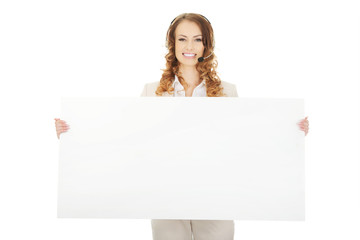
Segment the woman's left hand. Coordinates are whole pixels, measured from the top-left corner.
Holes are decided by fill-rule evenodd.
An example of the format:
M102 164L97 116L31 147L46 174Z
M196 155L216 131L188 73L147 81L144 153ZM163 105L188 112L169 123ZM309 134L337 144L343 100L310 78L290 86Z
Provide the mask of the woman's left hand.
M305 118L298 123L299 126L301 130L305 132L305 136L307 135L309 128L309 123L307 119L309 117L307 117Z

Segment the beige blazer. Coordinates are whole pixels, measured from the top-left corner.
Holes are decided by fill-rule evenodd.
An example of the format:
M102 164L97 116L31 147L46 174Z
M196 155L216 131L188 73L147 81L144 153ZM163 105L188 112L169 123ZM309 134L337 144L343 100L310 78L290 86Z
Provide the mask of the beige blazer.
M155 93L155 92L160 82L158 80L157 82L153 82L145 84L143 91L141 95L143 97L154 97L158 96ZM235 84L233 84L223 81L221 81L221 86L223 87L223 91L225 95L225 97L238 97L238 96ZM164 92L162 96L165 97L173 97L173 95L171 95L166 92Z

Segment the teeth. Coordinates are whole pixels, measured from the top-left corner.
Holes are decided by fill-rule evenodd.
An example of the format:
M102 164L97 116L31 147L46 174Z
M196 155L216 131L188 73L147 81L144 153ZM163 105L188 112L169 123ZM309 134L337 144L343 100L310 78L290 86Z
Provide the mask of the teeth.
M184 56L191 57L196 55L194 54L188 54L184 53Z

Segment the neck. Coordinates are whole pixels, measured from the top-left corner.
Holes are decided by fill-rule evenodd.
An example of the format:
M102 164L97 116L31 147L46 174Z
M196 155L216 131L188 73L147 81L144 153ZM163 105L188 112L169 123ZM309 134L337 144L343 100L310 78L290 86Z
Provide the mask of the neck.
M198 71L197 71L195 67L191 66L185 66L181 65L179 68L180 73L181 71L181 76L183 77L185 81L188 85L190 87L195 87L200 84L200 75Z

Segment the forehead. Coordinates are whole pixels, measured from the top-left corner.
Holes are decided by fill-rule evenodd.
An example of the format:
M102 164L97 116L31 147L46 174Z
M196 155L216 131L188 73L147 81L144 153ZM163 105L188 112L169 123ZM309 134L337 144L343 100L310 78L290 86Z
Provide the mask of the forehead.
M183 20L177 27L175 31L175 32L176 37L178 35L194 36L197 35L202 34L200 27L194 22L186 20Z

